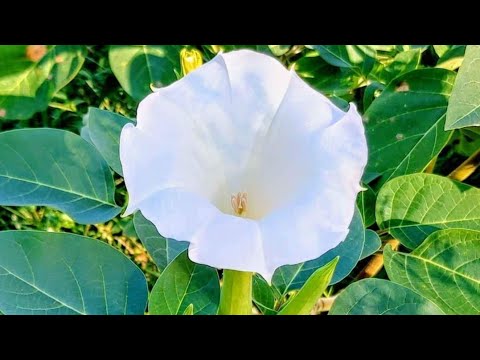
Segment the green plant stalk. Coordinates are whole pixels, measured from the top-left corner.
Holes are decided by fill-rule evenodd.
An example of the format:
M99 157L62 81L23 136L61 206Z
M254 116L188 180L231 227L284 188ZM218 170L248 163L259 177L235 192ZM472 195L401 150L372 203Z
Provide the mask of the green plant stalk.
M250 272L244 272L232 270L223 270L223 283L221 291L219 310L218 315L252 315L252 278L253 274Z

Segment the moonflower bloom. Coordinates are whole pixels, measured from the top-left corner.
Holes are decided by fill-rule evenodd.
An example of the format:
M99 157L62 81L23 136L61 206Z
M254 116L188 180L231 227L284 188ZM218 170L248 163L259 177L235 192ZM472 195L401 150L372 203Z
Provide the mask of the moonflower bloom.
M303 81L294 71L289 71L274 58L247 49L219 55L180 80L147 96L139 105L136 125L128 124L121 130L120 155L129 201L124 216L139 210L165 237L189 242L188 255L192 261L218 268L260 273L269 282L275 269L286 264L295 264L318 257L345 240L353 214L362 174L367 161L367 147L361 117L352 103L346 113Z

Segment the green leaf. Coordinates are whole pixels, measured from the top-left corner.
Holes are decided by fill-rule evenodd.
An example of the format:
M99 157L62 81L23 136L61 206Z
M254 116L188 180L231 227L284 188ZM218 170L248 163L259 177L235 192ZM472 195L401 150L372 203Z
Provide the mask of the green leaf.
M7 314L144 314L147 298L147 287L146 280L141 270L127 257L106 243L94 239L72 234L35 231L2 231L0 235L0 312Z
M59 45L49 46L45 49L46 53L41 59L34 61L27 58L27 46L19 46L1 45L0 50L0 118L11 119L28 119L36 112L45 110L54 94L70 82L80 70L84 62L86 50L85 46Z
M365 240L364 245L360 259L363 259L371 255L372 255L380 249L382 243L381 242L380 238L376 232L368 229L366 230L365 231Z
M121 210L114 202L114 184L112 175L106 163L94 147L79 136L67 131L54 129L40 128L16 130L0 133L0 204L17 206L26 205L42 205L49 206L65 212L78 222L83 224L104 222L118 215Z
M276 298L274 293L275 289L268 285L268 284L262 277L257 274L253 275L252 290L252 294L253 300L261 312L265 315L272 315L276 314L274 307Z
M440 315L444 314L435 304L413 291L405 287L383 279L365 279L353 283L340 293L335 300L328 315Z
M294 68L298 75L299 75L314 88L327 95L342 96L352 96L352 90L358 87L362 80L350 68L339 68L331 65L322 59L322 57L315 51L311 51L294 63Z
M421 54L421 49L416 49L414 50L404 51L399 53L393 58L391 62L382 67L380 73L375 75L384 83L388 83L397 77L401 75L414 70L418 68L420 64Z
M409 254L395 252L390 247L386 247L384 252L385 266L389 278L395 282L410 288L434 302L447 314L480 314L480 232L476 231L460 229L448 229L435 232L428 237L422 245Z
M187 250L178 256L167 266L158 279L150 295L149 304L149 313L155 315L170 315L183 314L189 305L193 305L193 314L202 315L207 315L216 314L218 309L220 296L220 288L218 274L216 270L208 266L194 263L189 260L187 254Z
M165 238L159 234L154 224L152 223L143 216L139 210L134 215L134 223L135 229L142 243L152 257L159 270L162 271L166 268L168 264L172 262L177 256L188 248L188 242L174 240Z
M115 113L90 107L86 117L86 125L88 129L88 136L90 140L107 162L110 167L117 173L123 176L121 163L119 156L119 145L121 130L128 123L133 123L132 120Z
M369 73L372 70L374 63L375 50L365 47L354 45L311 45L312 48L319 52L320 56L328 63L334 66L355 69L365 75Z
M366 124L366 134L369 147L369 159L366 171L370 173L382 173L378 186L397 176L423 171L430 161L439 153L449 140L451 133L444 131L445 117L448 101L454 79L455 73L442 69L429 68L412 71L397 78L391 82L378 98L373 101L364 116Z
M445 130L450 130L470 126L480 126L480 46L476 45L469 45L466 49L464 61L458 73L452 93L447 112L447 120L445 126Z
M322 295L331 281L334 271L340 257L336 257L327 264L315 271L305 283L303 287L299 291L278 313L278 315L308 315L315 305L318 299L322 297Z
M362 217L365 227L368 227L375 223L375 207L376 195L372 188L366 184L362 184L362 186L367 189L358 194L357 201L357 205Z
M294 265L286 265L281 267L276 270L273 276L272 283L282 296L290 291L301 288L312 274L319 268L323 266L338 256L340 259L336 267L335 272L332 278L331 284L337 283L346 277L354 268L360 259L361 254L363 250L365 238L365 231L360 213L356 207L352 221L349 227L350 231L345 240L335 247L316 259Z
M376 212L377 222L381 229L386 229L391 235L399 240L402 244L411 249L416 248L430 234L440 229L451 228L460 228L476 230L480 230L480 190L474 187L433 174L413 174L394 179L384 185L377 197Z
M115 45L110 47L109 56L110 65L113 72L123 89L136 100L140 101L152 92L152 86L158 88L166 86L177 80L177 75L181 70L179 53L182 47L178 45Z

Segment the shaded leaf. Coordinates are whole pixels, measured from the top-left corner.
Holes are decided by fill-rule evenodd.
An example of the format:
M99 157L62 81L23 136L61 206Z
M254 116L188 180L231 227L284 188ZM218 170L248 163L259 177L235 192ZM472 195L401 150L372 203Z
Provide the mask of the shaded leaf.
M5 314L132 314L143 315L147 299L147 287L146 280L141 270L128 258L120 252L103 242L94 239L72 234L35 231L2 231L0 235L0 311Z
M193 314L200 315L216 314L218 309L220 297L220 288L218 274L216 270L208 266L194 263L189 260L187 254L187 250L178 256L167 266L158 279L150 295L149 304L149 313L153 315L172 315L183 314L189 305L193 306Z
M94 147L79 136L67 131L54 129L41 128L16 130L0 133L0 204L17 206L26 205L41 205L50 206L65 212L78 222L83 224L104 222L118 215L121 209L115 203L113 178L107 164Z

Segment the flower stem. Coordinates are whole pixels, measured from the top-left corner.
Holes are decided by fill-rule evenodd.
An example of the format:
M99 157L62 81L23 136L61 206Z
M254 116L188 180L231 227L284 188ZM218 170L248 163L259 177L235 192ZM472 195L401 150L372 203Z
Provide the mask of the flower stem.
M252 272L245 272L230 270L223 270L223 282L220 299L219 312L220 315L252 315Z

